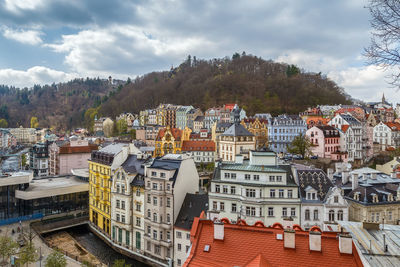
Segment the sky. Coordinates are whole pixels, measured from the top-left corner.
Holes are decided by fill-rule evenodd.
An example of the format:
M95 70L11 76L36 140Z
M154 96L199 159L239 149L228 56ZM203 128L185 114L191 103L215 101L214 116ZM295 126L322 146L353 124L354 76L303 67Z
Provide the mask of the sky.
M390 71L385 71L376 66L366 64L366 59L362 54L370 39L370 14L365 7L369 0L338 0L332 1L310 0L263 0L208 1L200 0L62 0L0 0L0 83L21 87L31 87L35 84L57 83L67 81L77 77L93 77L127 79L153 71L166 70L181 63L189 55L204 59L230 57L236 52L244 52L266 59L294 64L307 71L321 72L339 84L352 97L366 101L379 101L383 92L390 102L400 103L400 92L387 84Z

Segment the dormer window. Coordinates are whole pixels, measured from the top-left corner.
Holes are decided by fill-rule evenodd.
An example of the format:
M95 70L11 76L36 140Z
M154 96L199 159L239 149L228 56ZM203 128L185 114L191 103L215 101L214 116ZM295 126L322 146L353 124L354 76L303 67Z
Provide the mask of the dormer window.
M355 194L354 192L354 200L359 201L360 192L356 192Z
M373 203L378 203L379 202L378 195L374 194L372 194L372 199Z
M388 201L390 202L394 201L393 194L389 194L388 197Z

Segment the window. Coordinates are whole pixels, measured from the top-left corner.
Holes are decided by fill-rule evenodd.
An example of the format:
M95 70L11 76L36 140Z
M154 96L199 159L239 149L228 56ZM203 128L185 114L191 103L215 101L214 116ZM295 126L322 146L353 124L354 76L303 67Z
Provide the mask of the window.
M380 222L380 212L377 212L376 215L376 222Z
M310 210L306 209L305 212L305 220L310 220Z
M231 186L230 190L232 195L235 195L236 194L236 190L235 186Z
M120 185L118 183L117 188L117 193L121 192L120 191Z
M255 181L259 181L259 175L253 175L253 180Z
M151 251L151 242L148 241L147 244L147 250L150 251Z
M139 197L141 193L140 190L140 188L137 188L136 192L136 196L138 196Z
M153 221L156 222L157 222L157 213L153 213Z
M338 203L338 196L334 196L334 203Z
M288 198L293 198L293 190L291 189L290 188L287 192L288 197L287 195Z
M124 194L125 194L125 185L121 185L121 193Z
M170 191L170 185L171 184L167 183L167 191Z
M269 176L269 181L271 182L275 182L275 176Z
M273 207L269 207L268 210L268 215L269 217L273 217L274 215L274 208Z
M279 198L284 198L284 190L283 189L279 189Z
M167 241L171 240L170 231L167 231L167 236L166 234L167 240Z
M291 208L291 217L295 217L296 215L296 209L295 208Z
M167 217L167 221L169 224L170 220L170 214L168 212Z
M215 191L216 193L220 193L220 185L215 185Z
M190 233L187 233L186 235L186 239L189 240L190 240Z
M231 212L236 212L237 210L237 204L236 203L232 203L231 206Z
M388 211L388 220L391 221L392 219L392 211Z
M151 212L149 208L147 211L147 217L150 218L151 218Z
M181 251L181 244L178 243L177 246L178 251Z
M224 177L226 178L230 178L230 173L225 173Z
M217 210L217 202L215 201L213 201L213 210Z
M141 203L136 203L136 211L139 211L140 213L141 209Z
M153 205L157 206L158 201L157 197L153 197Z
M231 173L231 179L236 179L236 173Z
M287 217L287 208L285 207L283 208L282 209L282 215L283 217Z
M177 262L178 266L181 266L181 259L177 259Z
M251 178L250 174L245 174L245 180L250 180L250 176Z
M220 211L224 211L224 202L220 202Z
M151 230L151 226L147 226L147 232L150 236Z
M223 185L223 193L227 194L228 192L228 186L227 185Z
M335 216L334 210L330 210L329 213L329 221L334 221L335 219L334 220Z
M246 197L250 197L254 198L256 197L256 193L255 189L246 189Z
M182 232L177 231L176 233L176 237L180 239L181 237L182 239Z
M256 214L256 210L255 207L246 207L246 216L253 216L253 218Z
M161 246L159 245L154 245L154 253L158 255L162 254L161 253Z
M160 176L161 178L165 178L166 176L166 174L162 172L161 171Z
M147 195L147 203L149 203L150 205L151 201L151 196L149 195Z
M167 201L167 207L170 207L170 198L168 196Z
M118 221L119 223L120 219L120 214L116 214L116 221Z
M121 215L121 222L124 223L125 223L125 215Z
M151 177L152 176L156 177L157 175L158 174L154 171L152 171L151 173Z
M136 226L140 227L141 225L141 221L140 217L137 217L136 220Z
M313 214L313 218L314 220L318 220L319 218L318 219L319 216L318 211L319 210L315 209Z
M339 210L337 216L337 220L339 221L343 221L343 211L341 210Z
M186 246L186 253L189 251L190 247L191 246Z
M270 189L270 198L275 198L275 189Z
M158 188L158 184L157 183L153 183L152 186L153 186L153 190L157 190Z
M153 230L153 239L157 240L157 231L155 230Z
M125 201L121 201L121 209L125 210Z
M276 181L278 182L282 182L282 176L276 176Z

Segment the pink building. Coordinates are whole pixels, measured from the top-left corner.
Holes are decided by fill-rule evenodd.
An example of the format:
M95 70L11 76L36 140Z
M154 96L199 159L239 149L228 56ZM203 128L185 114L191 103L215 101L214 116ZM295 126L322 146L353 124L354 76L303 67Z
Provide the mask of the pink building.
M313 154L319 157L324 158L332 158L332 152L340 152L340 135L339 131L335 128L331 126L314 126L306 131L306 135L310 140L313 145L311 149Z
M94 144L89 144L87 140L71 140L69 143L59 146L55 142L49 146L49 153L50 157L49 164L49 175L59 175L70 174L72 169L88 168L88 160L91 156L91 152L98 149L98 146Z

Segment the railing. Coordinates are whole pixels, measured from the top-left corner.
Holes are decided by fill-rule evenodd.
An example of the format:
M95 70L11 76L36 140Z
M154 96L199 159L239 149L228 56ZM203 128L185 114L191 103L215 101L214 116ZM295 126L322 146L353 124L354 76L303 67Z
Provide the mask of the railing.
M21 222L24 221L31 220L40 219L44 217L42 213L38 213L38 214L29 215L17 217L16 218L12 218L1 220L0 221L0 226L17 223L21 221Z

